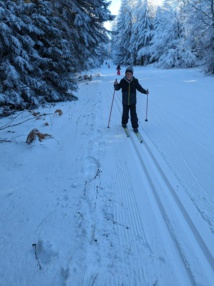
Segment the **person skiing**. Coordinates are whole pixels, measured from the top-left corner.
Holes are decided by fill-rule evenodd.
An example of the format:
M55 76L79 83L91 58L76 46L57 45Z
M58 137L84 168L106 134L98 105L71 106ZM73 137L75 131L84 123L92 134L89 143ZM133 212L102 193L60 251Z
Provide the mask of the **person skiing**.
M136 134L138 131L138 119L136 109L137 98L136 97L136 90L144 94L149 94L148 88L146 91L140 84L139 85L138 79L133 76L133 70L132 66L128 66L126 69L125 73L125 77L121 79L121 80L118 84L117 79L114 83L114 87L116 91L122 89L122 101L123 107L122 120L122 124L123 128L126 128L128 122L129 116L129 112L130 110L132 128Z
M117 75L120 75L120 72L121 68L119 64L116 69L117 71Z

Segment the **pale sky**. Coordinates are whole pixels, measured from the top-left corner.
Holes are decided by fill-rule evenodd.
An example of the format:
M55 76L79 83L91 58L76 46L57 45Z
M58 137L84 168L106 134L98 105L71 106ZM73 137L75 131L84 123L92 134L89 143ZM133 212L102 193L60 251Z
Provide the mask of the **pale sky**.
M110 6L109 5L109 9L113 15L117 15L119 11L121 3L121 0L112 0L112 2ZM150 0L151 4L153 2L157 5L161 5L163 1L164 0ZM111 25L111 22L106 22L105 27L108 29L110 29Z
M113 15L117 15L118 14L121 3L121 0L112 0L112 2L110 6L109 5L109 9Z
M119 9L120 9L121 1L122 0L112 0L112 2L110 6L109 5L109 9L113 15L118 15ZM111 30L111 24L113 23L109 22L106 22L105 25L106 28L110 30Z
M112 0L112 2L110 6L109 7L109 8L113 15L117 15L121 4L121 0ZM154 2L154 4L159 5L161 5L163 1L164 0L150 0L151 3Z

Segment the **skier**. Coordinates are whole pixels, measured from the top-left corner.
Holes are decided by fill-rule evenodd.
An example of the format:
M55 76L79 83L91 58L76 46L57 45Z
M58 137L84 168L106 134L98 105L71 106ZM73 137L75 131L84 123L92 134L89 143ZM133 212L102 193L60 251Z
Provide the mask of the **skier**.
M117 75L120 75L120 72L121 68L119 64L116 69L117 71Z
M149 94L148 88L146 91L140 84L139 85L138 79L133 76L133 70L132 66L128 66L125 72L125 76L118 84L117 79L114 83L114 87L116 91L122 88L122 101L123 107L122 120L122 124L123 128L126 128L128 122L129 116L129 111L130 109L131 121L132 127L135 133L138 133L138 119L136 111L136 89L140 92L145 94Z

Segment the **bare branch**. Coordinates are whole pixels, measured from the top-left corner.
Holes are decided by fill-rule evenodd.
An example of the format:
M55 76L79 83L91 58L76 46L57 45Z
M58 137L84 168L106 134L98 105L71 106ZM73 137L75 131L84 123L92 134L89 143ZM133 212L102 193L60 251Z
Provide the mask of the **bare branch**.
M189 2L189 3L194 9L198 11L205 16L209 20L213 21L213 11L214 7L213 9L214 3L213 4L214 0L211 0L211 8L212 16L211 16L207 13L201 9L197 7L197 6L192 3ZM207 25L209 25L205 20L201 20Z
M6 125L0 127L0 130L4 130L4 129L13 127L19 125L20 125L26 122L34 119L38 119L43 116L50 115L54 115L51 113L43 113L45 114L41 114L37 116L29 118L20 122L15 124L11 124L19 115L19 114L14 118L9 121Z

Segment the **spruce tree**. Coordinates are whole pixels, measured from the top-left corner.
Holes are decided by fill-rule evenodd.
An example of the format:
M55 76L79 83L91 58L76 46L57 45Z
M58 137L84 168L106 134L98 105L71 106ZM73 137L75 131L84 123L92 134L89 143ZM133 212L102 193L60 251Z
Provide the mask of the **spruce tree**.
M163 8L159 8L157 12L156 18L154 22L154 30L149 51L151 55L151 61L158 61L158 66L166 68L183 67L191 67L195 66L196 61L196 57L187 43L187 38L185 26L185 17L183 13L183 5L186 4L179 1L165 0Z
M143 2L143 4L140 10L139 8L140 13L138 13L138 22L137 20L138 26L138 32L136 41L137 51L137 57L136 59L139 64L144 65L148 64L150 61L150 55L148 52L148 47L150 43L152 36L152 32L153 26L152 21L153 21L152 17L152 13L151 9L147 0Z
M0 45L1 49L0 76L0 105L1 107L0 114L4 114L7 106L18 109L28 108L33 105L37 105L42 102L47 101L61 101L73 99L72 92L78 89L74 77L76 72L97 66L102 62L108 51L102 47L109 42L107 31L103 25L105 21L113 20L108 7L110 3L103 0L89 1L78 1L64 0L63 2L58 0L5 0L4 3L0 2Z
M115 37L113 41L114 43L114 56L113 60L115 64L119 64L127 65L131 64L131 51L130 42L132 31L132 10L130 5L129 0L122 0L122 1L119 14L117 20L117 25L116 32L114 32L113 36Z
M92 68L102 63L108 52L107 49L103 49L103 45L106 44L107 45L109 41L108 33L104 26L104 22L113 20L114 18L108 9L110 2L106 2L105 0L91 0L87 1L81 0L53 0L54 6L54 12L58 14L62 20L62 26L67 35L67 38L72 41L73 60L75 65L79 71L85 69Z
M58 27L59 18L54 17L50 5L50 1L10 1L8 0L1 4L1 24L0 40L2 60L0 66L1 92L4 96L3 104L18 109L28 108L33 105L37 105L44 100L49 101L58 101L72 98L67 93L68 89L74 90L76 87L74 81L70 79L71 66L71 56L68 41L66 41Z

